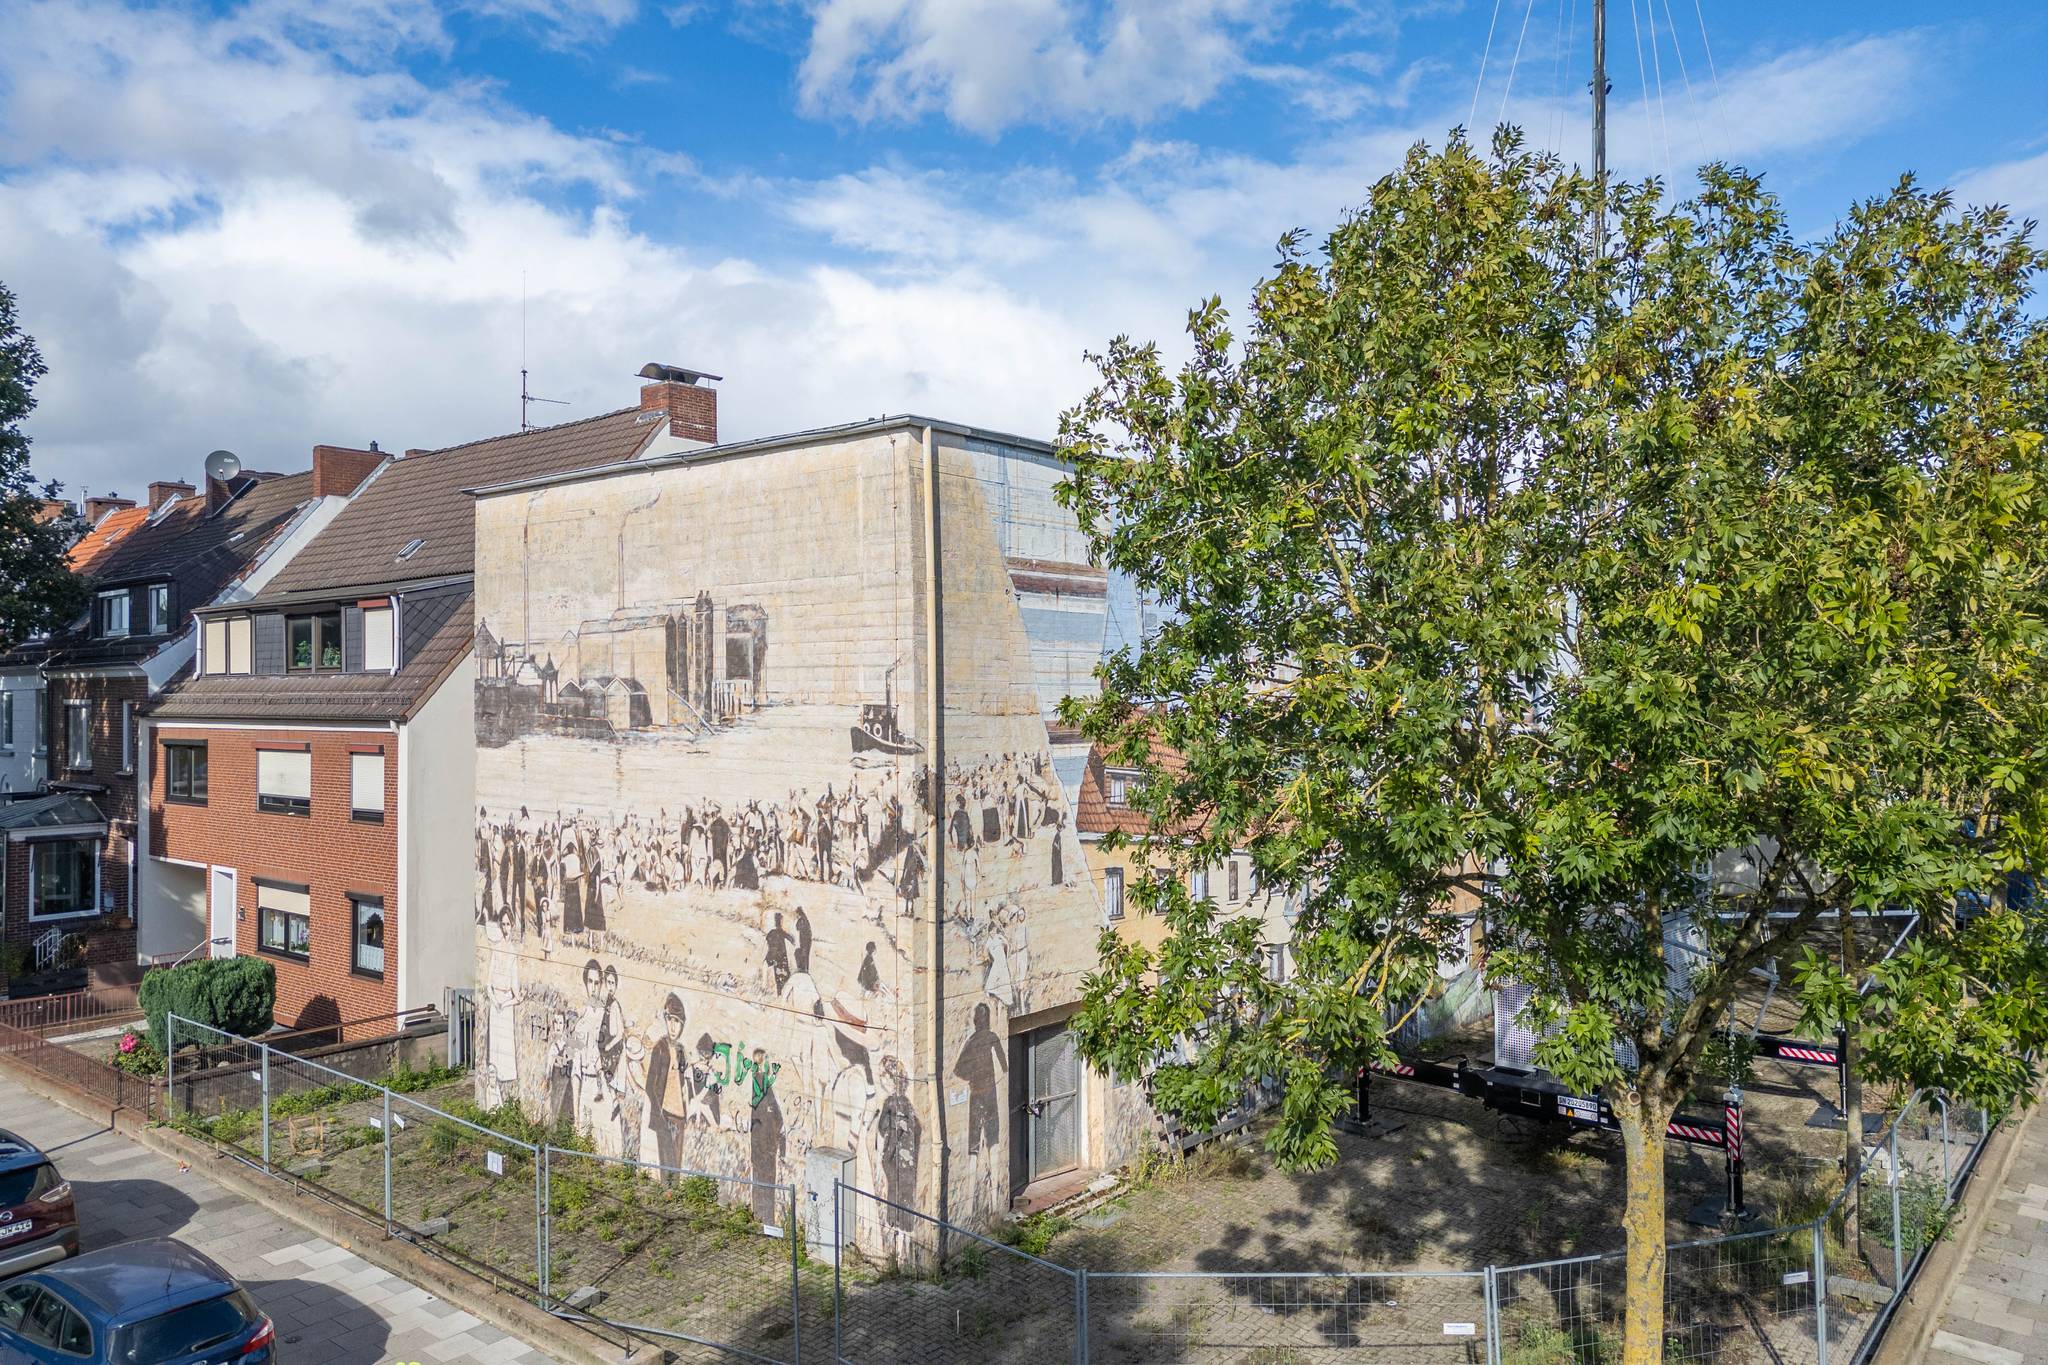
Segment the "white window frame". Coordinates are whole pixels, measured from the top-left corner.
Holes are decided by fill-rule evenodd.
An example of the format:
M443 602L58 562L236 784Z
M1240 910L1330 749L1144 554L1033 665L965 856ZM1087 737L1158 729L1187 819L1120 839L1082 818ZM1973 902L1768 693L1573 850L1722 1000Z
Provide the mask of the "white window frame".
M1196 869L1190 873L1189 888L1191 899L1198 902L1209 898L1209 870L1205 867Z
M120 703L120 714L122 730L120 752L121 759L119 772L123 774L133 774L135 770L135 746L134 703L125 700Z
M395 633L396 613L390 605L362 608L362 670L366 672L396 672L398 665Z
M99 836L78 835L66 837L26 840L28 863L28 920L34 924L92 917L99 914L102 889L102 862L105 842ZM39 852L46 847L87 843L91 850L89 861L92 869L91 893L84 908L50 913L40 912Z
M350 813L353 820L382 823L386 817L385 792L386 756L380 747L374 752L351 750L350 755ZM370 791L365 793L364 776L372 761L375 766L374 780ZM374 798L374 805L364 804L366 794Z
M12 753L15 743L16 689L9 689L0 694L0 748Z
M232 674L245 675L251 673L253 668L252 618L246 615L230 617L227 623L227 664L226 671Z
M1131 788L1135 786L1141 774L1125 769L1109 769L1107 773L1107 801L1110 806L1118 808L1128 807Z
M169 621L170 611L169 607L170 587L168 583L149 585L146 590L146 622L147 632L152 635L167 633L170 628Z
M92 767L91 731L92 725L92 703L90 699L71 698L65 701L66 728L66 768L73 771L90 771ZM82 740L84 749L81 762L80 745Z
M1104 895L1106 919L1112 922L1123 920L1125 913L1124 868L1111 866L1104 869Z
M96 609L98 616L99 634L101 638L116 639L125 638L131 634L131 612L132 602L128 589L101 591L96 597ZM119 602L120 629L114 629L112 604Z
M201 674L207 676L227 674L228 668L228 624L226 618L213 617L204 619L201 631Z

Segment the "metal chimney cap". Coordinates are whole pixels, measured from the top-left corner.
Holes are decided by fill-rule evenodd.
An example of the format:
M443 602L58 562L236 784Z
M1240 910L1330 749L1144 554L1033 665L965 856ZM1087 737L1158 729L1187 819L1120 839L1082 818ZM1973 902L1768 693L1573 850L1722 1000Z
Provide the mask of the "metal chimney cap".
M655 382L677 382L687 385L695 385L701 380L722 381L723 376L650 361L638 373L639 377Z

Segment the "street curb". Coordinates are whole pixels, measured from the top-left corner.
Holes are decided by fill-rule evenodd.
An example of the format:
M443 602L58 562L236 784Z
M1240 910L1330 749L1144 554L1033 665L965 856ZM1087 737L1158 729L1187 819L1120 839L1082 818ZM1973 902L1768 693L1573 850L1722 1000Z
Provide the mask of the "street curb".
M0 1069L27 1088L144 1147L178 1161L308 1231L409 1282L430 1291L568 1365L646 1365L669 1358L665 1352L645 1346L629 1351L579 1328L406 1241L382 1236L353 1214L264 1175L207 1144L157 1124L134 1110L115 1107L0 1055Z
M2002 1187L2017 1157L2021 1136L2037 1115L2033 1109L2010 1117L1993 1131L1957 1202L1963 1226L1961 1235L1937 1242L1930 1250L1885 1329L1877 1350L1872 1354L1869 1365L1914 1365L1923 1360L1931 1339L1944 1314L1957 1279L1974 1254L1998 1191ZM1983 1204L1967 1203L1965 1197L1978 1189L1988 1192Z

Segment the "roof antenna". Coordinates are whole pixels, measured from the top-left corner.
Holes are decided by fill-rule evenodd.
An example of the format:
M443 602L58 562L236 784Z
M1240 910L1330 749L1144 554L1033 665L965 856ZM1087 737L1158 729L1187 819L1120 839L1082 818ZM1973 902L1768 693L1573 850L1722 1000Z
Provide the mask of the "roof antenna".
M526 272L522 269L521 348L520 430L524 432L533 429L528 416L529 405L538 403L568 406L567 400L557 400L531 395L528 389L527 348L527 295Z

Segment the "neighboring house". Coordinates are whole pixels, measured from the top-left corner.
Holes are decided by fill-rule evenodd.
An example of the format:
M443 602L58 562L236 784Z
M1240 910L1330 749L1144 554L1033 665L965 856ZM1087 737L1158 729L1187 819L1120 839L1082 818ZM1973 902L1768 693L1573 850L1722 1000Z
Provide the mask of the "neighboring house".
M69 939L65 960L89 967L133 970L138 961L134 909L137 867L137 712L193 657L192 612L206 603L256 592L320 528L379 457L372 453L322 449L309 472L287 476L240 473L225 482L209 478L203 496L187 484L152 484L152 505L141 509L115 499L88 499L94 529L74 549L73 561L93 586L87 616L49 637L23 643L0 657L10 699L41 685L40 735L30 734L19 709L13 719L17 757L26 741L43 764L35 785L54 801L21 801L8 808L3 931L9 944L40 944L38 966Z
M1294 903L1288 896L1260 887L1251 858L1241 849L1203 868L1179 868L1168 847L1152 835L1148 817L1134 802L1144 770L1110 765L1098 745L1090 750L1077 804L1077 828L1104 907L1105 920L1126 940L1156 953L1168 935L1166 918L1139 905L1139 878L1184 877L1191 898L1212 901L1222 917L1260 916L1268 976L1284 982L1291 971L1290 948ZM1170 772L1181 766L1180 755L1160 744L1154 751L1154 762ZM1114 850L1102 846L1105 834L1124 834L1129 842Z
M483 488L477 491L477 799L479 1098L574 1120L604 1153L779 1183L841 1177L908 1207L973 1225L1131 1159L1156 1139L1143 1094L1083 1065L1069 1028L1104 920L1072 814L1087 747L1051 725L1060 696L1094 687L1088 661L1128 628L1073 516L1052 494L1067 470L1047 444L916 417L888 418ZM858 1218L861 1246L911 1259L929 1247L929 1225L870 1202Z
M145 952L168 953L211 939L215 955L259 954L276 963L278 1022L302 1026L366 1019L444 1002L446 989L469 985L474 973L472 576L478 552L469 487L703 446L715 431L715 392L690 378L648 383L639 408L386 461L345 508L260 594L203 611L196 668L147 711L145 744L150 813L141 920Z

